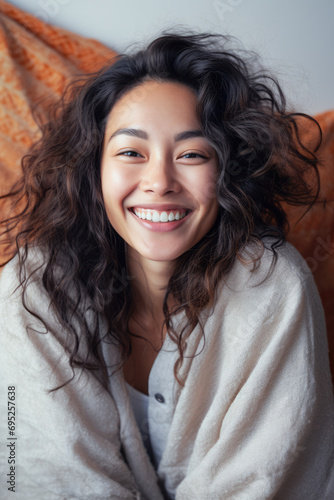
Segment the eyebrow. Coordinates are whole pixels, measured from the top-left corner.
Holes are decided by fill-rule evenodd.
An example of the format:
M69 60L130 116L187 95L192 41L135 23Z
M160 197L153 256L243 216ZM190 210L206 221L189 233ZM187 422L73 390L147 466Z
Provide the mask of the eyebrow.
M127 128L122 128L115 131L110 137L108 143L114 137L122 134L148 140L149 136L145 131L139 129ZM192 138L197 137L204 137L201 130L190 130L184 131L179 133L174 136L174 142L178 142Z

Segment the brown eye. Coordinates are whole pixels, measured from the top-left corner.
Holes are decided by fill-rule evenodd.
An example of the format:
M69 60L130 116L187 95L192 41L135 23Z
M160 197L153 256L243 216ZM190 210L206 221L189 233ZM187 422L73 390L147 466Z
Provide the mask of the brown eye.
M124 151L118 154L118 155L122 155L132 157L137 157L141 156L140 154L132 150L127 150L129 151Z
M207 157L198 153L192 152L188 153L187 153L181 156L183 158L190 159L198 157L200 158L207 159Z

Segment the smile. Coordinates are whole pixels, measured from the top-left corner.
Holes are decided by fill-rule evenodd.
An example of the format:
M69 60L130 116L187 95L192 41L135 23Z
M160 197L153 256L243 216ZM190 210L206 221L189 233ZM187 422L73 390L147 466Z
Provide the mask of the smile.
M155 223L165 223L177 221L181 220L191 211L186 209L172 210L167 210L163 211L143 209L139 208L133 208L132 210L135 215L139 218L145 220Z

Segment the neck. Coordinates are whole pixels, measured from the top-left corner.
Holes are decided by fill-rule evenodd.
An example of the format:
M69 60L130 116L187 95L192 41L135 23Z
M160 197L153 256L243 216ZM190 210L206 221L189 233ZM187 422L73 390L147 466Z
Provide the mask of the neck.
M142 323L161 327L164 318L163 313L163 304L166 293L169 280L176 264L172 262L159 262L145 259L131 248L128 248L128 264L129 272L132 277L131 284L134 299L133 304L133 314L136 318L140 318ZM171 302L171 298L169 298L169 306Z

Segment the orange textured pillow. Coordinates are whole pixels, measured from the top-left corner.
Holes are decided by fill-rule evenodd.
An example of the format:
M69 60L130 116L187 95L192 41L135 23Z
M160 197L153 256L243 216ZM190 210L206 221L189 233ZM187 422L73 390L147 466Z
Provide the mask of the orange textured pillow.
M5 192L21 172L21 159L34 141L38 139L39 132L32 117L32 109L44 96L59 97L69 78L76 74L96 71L107 63L116 53L95 40L87 39L62 29L49 25L9 4L0 0L0 59L2 70L2 78L0 82L0 191ZM325 204L317 203L307 215L295 226L301 212L292 207L287 208L291 227L288 239L301 252L314 274L324 305L327 323L331 365L334 375L334 287L333 283L334 269L334 254L333 235L334 213L334 110L316 116L323 130L324 140L320 151L323 164L320 170L322 187L321 198L329 201Z

